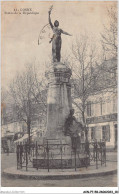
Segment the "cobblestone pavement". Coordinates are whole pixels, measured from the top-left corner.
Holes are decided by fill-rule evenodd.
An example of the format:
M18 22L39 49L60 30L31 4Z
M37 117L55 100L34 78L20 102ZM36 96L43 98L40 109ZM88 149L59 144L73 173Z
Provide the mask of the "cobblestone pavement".
M85 178L81 179L57 180L27 180L10 178L4 177L2 174L2 178L1 183L2 187L116 187L117 185L117 175L115 174L116 175L111 175L100 177ZM14 154L9 154L9 156L5 155L7 154L2 154L1 158L2 160L2 167L1 171L3 172L4 168L5 169L16 165L16 155ZM116 157L114 153L111 154L110 153L108 158L115 162L116 158Z

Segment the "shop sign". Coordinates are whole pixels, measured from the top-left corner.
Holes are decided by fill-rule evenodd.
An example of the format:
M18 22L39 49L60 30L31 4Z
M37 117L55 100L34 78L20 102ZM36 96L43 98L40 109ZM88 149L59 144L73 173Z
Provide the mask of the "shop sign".
M87 124L100 123L104 122L117 121L117 113L115 113L113 114L105 115L97 117L93 117L89 118L86 119Z

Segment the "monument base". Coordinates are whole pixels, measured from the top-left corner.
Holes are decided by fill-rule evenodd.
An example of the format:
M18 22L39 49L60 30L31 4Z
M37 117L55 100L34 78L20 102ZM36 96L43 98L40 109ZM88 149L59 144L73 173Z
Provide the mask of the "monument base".
M76 157L76 158L72 156L72 158L62 158L48 159L44 159L36 158L38 159L33 159L33 168L42 169L49 169L47 168L52 169L71 169L77 167L77 168L86 167L90 165L90 161L88 156L81 154L80 157Z
M48 83L47 105L47 138L53 138L53 139L57 138L59 139L61 135L59 134L62 133L65 121L69 114L71 109L72 109L71 94L71 85L70 81L71 73L71 69L67 67L63 64L59 62L56 62L49 69L47 73Z
M84 153L80 153L80 150L78 149L76 150L72 148L72 144L71 137L69 136L65 136L63 133L57 134L55 130L54 132L54 137L53 135L51 131L51 133L47 133L47 135L45 139L44 137L43 144L43 148L44 148L37 156L37 158L33 158L33 168L42 169L71 169L77 167L77 168L86 167L90 165L89 155L88 157L88 155ZM54 140L53 137L55 138ZM57 137L59 138L56 138Z
M43 140L43 144L39 145L39 151L37 151L37 157L33 159L33 167L38 169L42 168L46 169L71 168L77 167L77 168L90 165L89 164L89 158L86 154L80 153L77 149L73 148L72 144L72 140L70 136L66 135L65 136L64 128L66 120L68 117L72 109L71 91L71 87L70 78L72 73L70 68L66 67L66 65L65 65L60 62L55 62L49 69L47 73L48 82L49 86L48 88L47 103L47 131Z

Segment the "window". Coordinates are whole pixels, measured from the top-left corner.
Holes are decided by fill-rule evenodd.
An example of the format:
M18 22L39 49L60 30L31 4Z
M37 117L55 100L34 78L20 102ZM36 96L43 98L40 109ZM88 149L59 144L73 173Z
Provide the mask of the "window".
M113 112L116 113L117 113L117 98L114 97L113 100Z
M100 115L103 115L105 111L105 103L102 99L102 98L99 99L100 103Z
M91 102L87 102L87 116L91 116L92 115L91 112Z
M95 127L91 127L91 140L97 139L96 138Z
M102 116L102 111L103 107L102 109L103 105L102 98L100 101L100 112Z
M107 108L107 104L105 100L102 105L102 113L103 115L108 114Z
M102 139L103 139L108 142L110 142L110 126L108 125L104 126L102 126Z

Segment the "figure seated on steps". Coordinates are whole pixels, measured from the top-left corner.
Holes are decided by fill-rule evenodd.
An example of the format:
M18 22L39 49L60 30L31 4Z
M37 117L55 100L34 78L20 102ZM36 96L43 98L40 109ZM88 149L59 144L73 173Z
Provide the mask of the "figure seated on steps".
M69 114L67 118L66 119L64 126L64 135L66 136L70 136L72 141L72 146L74 141L75 140L77 139L80 144L81 138L80 140L81 133L84 129L84 128L81 122L78 122L75 117L74 115L73 117L74 113L74 109L71 109Z

